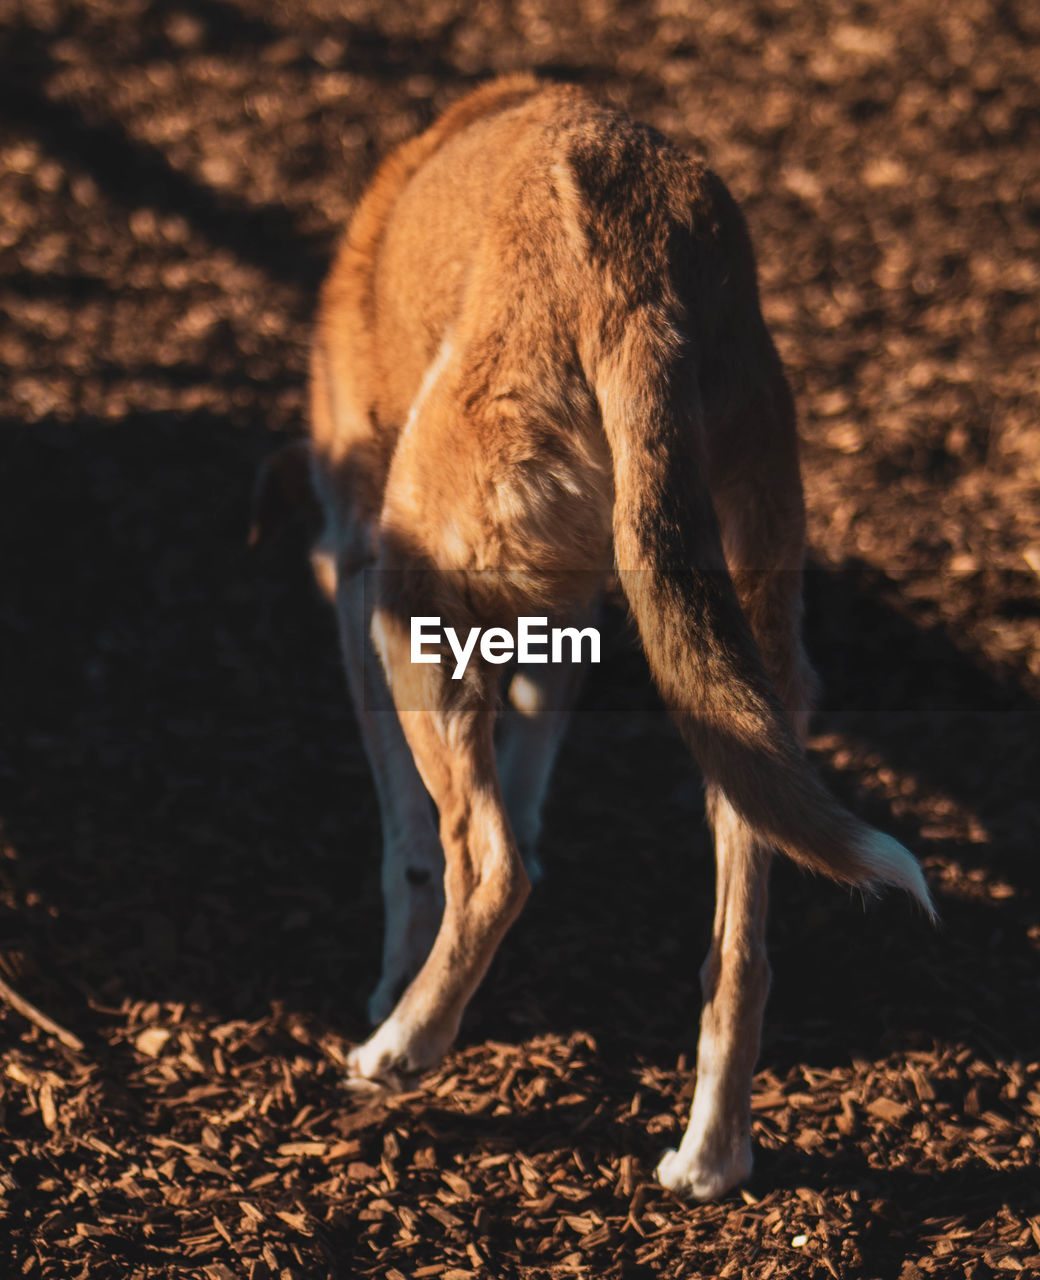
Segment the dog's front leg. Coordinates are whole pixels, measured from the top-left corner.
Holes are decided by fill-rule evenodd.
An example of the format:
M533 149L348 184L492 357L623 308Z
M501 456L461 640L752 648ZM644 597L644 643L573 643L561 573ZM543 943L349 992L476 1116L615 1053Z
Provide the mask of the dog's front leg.
M688 1126L678 1151L667 1151L656 1170L661 1183L674 1191L700 1199L716 1198L748 1178L752 1165L750 1130L750 1093L770 975L765 948L768 873L771 855L755 838L721 795L709 793L708 805L714 831L717 863L716 908L711 949L700 973L704 1000L698 1049L696 1086Z
M505 807L529 877L536 884L544 872L537 852L543 811L555 762L584 678L584 667L576 661L519 666L508 684L498 735L497 761ZM567 624L580 630L596 624L601 610L599 593L591 603L566 618Z
M384 934L381 977L368 1002L368 1017L374 1026L383 1021L423 964L433 944L443 913L443 858L432 802L419 776L369 635L373 592L365 590L365 570L337 574L334 591L343 654L354 705L375 782L381 818L383 848L381 883L384 906Z

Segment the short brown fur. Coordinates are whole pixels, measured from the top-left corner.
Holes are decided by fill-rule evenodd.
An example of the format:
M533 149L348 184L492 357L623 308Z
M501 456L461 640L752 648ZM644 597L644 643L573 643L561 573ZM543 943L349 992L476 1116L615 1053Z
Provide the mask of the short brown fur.
M684 1142L658 1169L665 1184L702 1198L723 1192L750 1172L749 1092L769 974L763 943L768 867L774 846L809 868L854 885L899 884L932 908L911 855L843 810L826 792L801 753L813 679L799 641L804 519L792 398L759 308L754 260L742 217L718 177L653 131L567 87L545 87L522 75L479 88L385 161L357 209L323 289L313 351L311 389L312 478L327 521L317 548L339 616L347 669L377 781L384 823L387 926L383 978L371 1005L382 1026L351 1056L352 1073L373 1080L432 1065L453 1040L465 1005L525 897L541 799L566 715L549 705L573 690L545 685L538 714L508 708L508 741L496 753L492 736L501 670L475 661L460 682L443 667L409 662L408 618L433 613L458 628L510 624L521 614L586 617L612 564L629 599L655 680L707 779L719 872L713 946L701 974L705 998L694 1105ZM382 676L371 655L374 640L397 714L378 709ZM433 831L420 778L437 805L440 832ZM367 592L361 587L364 567L377 569Z

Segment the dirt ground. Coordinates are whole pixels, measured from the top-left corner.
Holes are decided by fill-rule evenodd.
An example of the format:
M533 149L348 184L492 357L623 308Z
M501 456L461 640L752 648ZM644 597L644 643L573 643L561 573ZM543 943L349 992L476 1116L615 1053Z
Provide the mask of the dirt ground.
M1040 986L1038 734L1040 727L1040 457L1037 341L1040 270L1040 9L1030 0L727 0L486 0L460 11L445 0L0 1L0 976L83 1042L69 1049L10 1008L1 1008L0 1273L27 1277L475 1277L833 1277L896 1280L1040 1271ZM300 536L251 555L244 538L256 462L301 427L309 315L336 231L378 158L468 87L496 71L529 67L583 83L708 155L745 205L759 253L765 306L800 401L811 532L807 641L825 684L812 747L836 793L920 853L943 916L937 932L898 899L871 905L780 866L774 877L771 996L754 1099L757 1169L748 1191L707 1206L684 1205L650 1181L657 1158L684 1126L714 884L698 783L619 617L563 752L543 846L548 873L494 964L446 1064L407 1095L360 1098L343 1089L343 1055L361 1035L380 942L377 811L326 613L308 576Z

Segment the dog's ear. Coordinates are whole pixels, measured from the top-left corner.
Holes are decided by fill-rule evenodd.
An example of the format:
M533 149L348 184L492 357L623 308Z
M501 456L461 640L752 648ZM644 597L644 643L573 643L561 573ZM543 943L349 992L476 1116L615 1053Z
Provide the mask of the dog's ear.
M310 447L307 441L300 440L287 445L263 460L258 470L251 497L251 516L248 545L253 547L279 532L292 522L303 520L317 528L320 516L318 500L312 484L310 465Z

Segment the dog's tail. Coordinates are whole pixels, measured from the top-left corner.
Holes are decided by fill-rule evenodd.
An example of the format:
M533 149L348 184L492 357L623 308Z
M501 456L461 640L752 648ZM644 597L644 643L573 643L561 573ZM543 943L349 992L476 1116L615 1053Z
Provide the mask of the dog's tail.
M633 323L619 349L601 367L597 391L613 461L615 487L614 542L620 581L634 613L653 676L706 778L722 791L738 815L758 834L802 866L869 891L887 883L907 890L933 919L936 914L919 864L897 841L859 821L829 794L804 754L765 669L726 567L715 513L704 479L703 438L691 388L684 389L682 406L668 373L676 364L661 354L668 341Z

